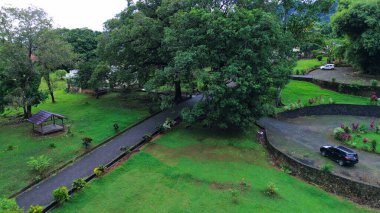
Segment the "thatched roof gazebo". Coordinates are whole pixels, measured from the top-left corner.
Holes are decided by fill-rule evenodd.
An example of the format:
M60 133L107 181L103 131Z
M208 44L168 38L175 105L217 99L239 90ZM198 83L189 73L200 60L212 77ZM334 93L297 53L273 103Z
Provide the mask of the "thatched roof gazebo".
M33 124L33 131L38 133L42 135L44 135L64 130L64 124L63 120L65 117L61 115L58 114L45 111L40 111L27 120ZM61 125L56 124L56 120L61 120Z

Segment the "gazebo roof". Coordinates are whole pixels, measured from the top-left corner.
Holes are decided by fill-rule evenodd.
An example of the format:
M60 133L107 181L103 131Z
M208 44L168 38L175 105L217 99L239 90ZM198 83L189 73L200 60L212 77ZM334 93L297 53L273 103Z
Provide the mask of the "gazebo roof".
M39 125L46 121L47 120L52 116L57 117L62 119L65 118L64 116L54 113L41 110L36 114L32 116L32 117L28 119L28 121L34 124Z

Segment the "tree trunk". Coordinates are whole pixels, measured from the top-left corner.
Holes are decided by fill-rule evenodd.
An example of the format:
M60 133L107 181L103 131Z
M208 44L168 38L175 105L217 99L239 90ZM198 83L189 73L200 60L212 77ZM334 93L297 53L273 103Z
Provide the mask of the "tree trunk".
M27 110L26 106L23 106L23 110L24 118L27 119L28 117Z
M174 82L175 84L175 96L174 101L177 103L183 100L182 99L181 85L180 81L176 81Z
M27 105L27 118L30 118L32 115L32 106L31 105Z
M52 103L55 103L55 99L53 91L53 88L51 84L49 73L46 73L44 77L48 87L49 92L51 97Z
M281 94L282 90L281 87L279 87L277 88L276 97L276 107L281 107L285 104L282 103Z

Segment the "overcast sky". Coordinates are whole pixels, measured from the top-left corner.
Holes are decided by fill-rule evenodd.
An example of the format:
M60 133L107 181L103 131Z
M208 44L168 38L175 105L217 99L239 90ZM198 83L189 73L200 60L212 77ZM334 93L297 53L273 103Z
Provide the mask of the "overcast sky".
M54 21L55 27L65 27L70 29L75 28L79 28L86 27L93 30L102 31L103 27L103 23L107 20L114 17L118 13L122 11L127 5L127 0L0 0L0 6L27 7L31 5L44 9L48 14Z

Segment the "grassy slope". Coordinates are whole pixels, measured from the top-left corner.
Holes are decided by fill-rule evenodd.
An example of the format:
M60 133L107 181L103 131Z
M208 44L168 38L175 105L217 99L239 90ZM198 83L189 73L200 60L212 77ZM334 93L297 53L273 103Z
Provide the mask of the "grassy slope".
M324 103L328 103L331 97L335 103L340 104L357 104L364 105L369 104L369 98L344 94L343 94L329 90L323 89L316 85L311 83L300 81L291 80L289 84L285 88L282 93L282 100L285 105L288 105L292 103L296 103L299 99L304 105L308 105L308 100L312 98L321 97L324 99Z
M1 125L7 118L0 118L0 166L1 170L0 175L0 197L9 195L19 190L32 182L35 175L28 169L27 162L30 156L34 156L45 155L53 159L52 164L52 169L56 168L84 152L84 150L81 139L85 136L93 138L93 146L99 144L107 138L115 134L113 127L113 123L118 123L121 129L128 127L149 115L146 103L147 102L145 93L135 93L123 96L115 93L109 94L98 99L82 94L68 94L61 90L55 91L57 103L53 105L49 99L32 110L36 112L41 109L58 113L66 116L65 123L69 125L73 134L62 133L46 136L37 136L32 133L32 125L25 123L14 125ZM53 142L56 146L55 150L48 147ZM9 146L15 147L14 151L6 151ZM7 113L14 114L14 109Z
M294 72L298 70L300 71L302 70L306 71L320 66L327 63L327 57L323 57L322 61L318 61L317 59L302 59L297 61L296 65L297 66L293 68L293 74L297 74Z
M179 128L149 145L141 152L104 177L96 180L60 208L54 212L366 212L364 210L347 201L341 199L305 183L274 168L268 162L268 158L264 149L261 145L252 141L253 134L235 132L232 134L226 131L221 132L198 128L191 129ZM275 183L278 188L279 196L272 198L265 195L264 190L269 182ZM240 184L243 179L248 184L248 188L242 189Z

